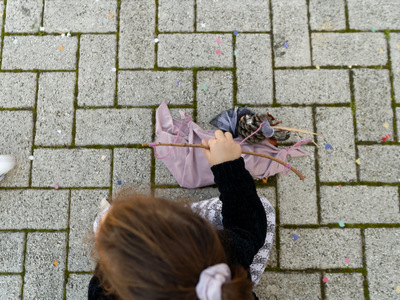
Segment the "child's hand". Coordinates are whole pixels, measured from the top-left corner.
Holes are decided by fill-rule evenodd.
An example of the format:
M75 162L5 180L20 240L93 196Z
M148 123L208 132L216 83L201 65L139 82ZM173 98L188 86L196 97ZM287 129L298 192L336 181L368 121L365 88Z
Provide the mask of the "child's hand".
M235 160L241 156L241 146L234 142L232 135L229 131L224 134L221 130L216 130L215 135L215 139L210 139L208 142L203 139L201 143L205 146L209 145L210 149L202 149L207 159L212 166L218 164L228 161Z

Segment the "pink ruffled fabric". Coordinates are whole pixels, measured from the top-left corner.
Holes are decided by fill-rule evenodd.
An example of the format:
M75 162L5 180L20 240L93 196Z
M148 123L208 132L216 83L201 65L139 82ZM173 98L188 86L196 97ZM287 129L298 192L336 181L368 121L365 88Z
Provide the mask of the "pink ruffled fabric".
M179 147L173 147L168 156L162 160L181 187L190 188L195 188L212 185L214 184L214 178L210 168L210 164L205 157L201 148ZM203 130L200 126L193 122L191 117L184 112L180 111L181 120L184 120L177 140L176 138L182 121L173 119L166 103L164 101L158 108L156 112L156 143L177 143L200 144L202 139L208 140L214 137L214 130ZM274 161L265 158L249 155L242 155L245 161L246 168L254 178L263 178L271 176L283 171L284 167L280 164ZM241 148L245 151L255 152L269 155L277 158L283 160L288 150L276 148L266 140L262 142L257 144L242 143ZM165 156L169 152L170 147L164 146L160 146L155 148L159 157ZM308 155L306 151L299 149L292 149L288 155L296 157ZM242 140L240 137L233 139L239 144Z

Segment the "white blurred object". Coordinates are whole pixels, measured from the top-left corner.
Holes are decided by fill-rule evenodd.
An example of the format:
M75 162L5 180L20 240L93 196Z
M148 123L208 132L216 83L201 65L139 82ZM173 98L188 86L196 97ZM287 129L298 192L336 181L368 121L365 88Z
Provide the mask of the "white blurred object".
M14 156L12 155L0 155L0 181L5 177L6 173L13 169L16 164L16 160Z
M100 210L102 211L109 207L110 205L110 204L107 200L107 198L103 198L100 203Z

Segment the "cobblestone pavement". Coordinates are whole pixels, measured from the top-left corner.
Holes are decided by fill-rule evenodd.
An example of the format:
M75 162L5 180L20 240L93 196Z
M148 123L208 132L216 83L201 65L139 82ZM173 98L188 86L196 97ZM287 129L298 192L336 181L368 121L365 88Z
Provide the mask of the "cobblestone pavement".
M320 146L306 145L310 155L292 160L293 165L308 177L302 182L293 174L270 177L267 183L257 180L258 191L276 205L277 225L274 247L264 276L256 291L261 299L400 299L400 212L399 193L400 169L400 1L395 0L23 0L0 0L1 55L0 76L0 118L1 154L14 153L19 163L0 184L0 299L85 299L94 263L90 256L91 226L102 198L131 182L142 191L169 198L186 197L195 200L205 199L218 194L216 187L193 190L181 189L161 162L155 160L152 151L141 147L140 143L151 141L157 105L166 100L176 115L180 108L190 113L201 126L212 129L208 123L216 114L235 105L246 104L256 111L268 111L284 121L284 125L324 133L314 141ZM287 145L301 139L295 136Z

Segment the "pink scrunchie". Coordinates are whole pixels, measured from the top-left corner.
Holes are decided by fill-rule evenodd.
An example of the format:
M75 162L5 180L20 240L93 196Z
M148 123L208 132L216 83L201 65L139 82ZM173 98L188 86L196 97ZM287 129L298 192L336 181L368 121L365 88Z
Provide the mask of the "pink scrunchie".
M224 263L220 263L222 264L217 264L209 267L205 269L201 272L199 281L196 287L196 291L197 297L201 300L221 300L222 295L222 291L221 289L223 284L231 280L231 272L229 266Z

